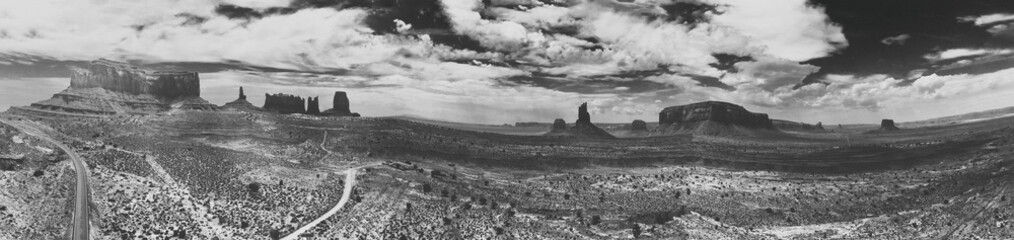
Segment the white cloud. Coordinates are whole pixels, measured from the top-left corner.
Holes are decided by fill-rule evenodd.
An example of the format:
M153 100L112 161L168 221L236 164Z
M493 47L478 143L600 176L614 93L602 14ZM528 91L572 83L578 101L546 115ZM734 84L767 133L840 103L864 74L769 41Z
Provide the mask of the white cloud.
M768 48L764 52L774 56L795 61L802 61L825 56L847 46L847 42L840 26L831 23L823 9L807 5L807 0L789 0L767 1L745 0L711 0L716 3L728 5L722 9L724 13L713 16L713 23L732 27L759 42Z
M782 59L772 58L768 58L755 61L735 63L735 67L741 72L726 75L721 81L731 86L742 88L755 87L771 92L778 88L791 87L802 82L803 78L819 70L816 66L798 63Z
M978 26L982 26L989 25L1000 22L1010 21L1014 20L1014 14L1006 13L998 13L994 14L991 14L979 16L970 16L962 17L957 20L967 22L972 22Z
M933 61L937 61L953 59L957 58L977 56L984 55L1002 55L1014 53L1014 50L1008 49L980 49L960 48L955 49L950 49L935 53L924 56L927 59Z
M239 6L257 9L265 9L275 7L285 7L290 6L291 0L222 0L223 3Z

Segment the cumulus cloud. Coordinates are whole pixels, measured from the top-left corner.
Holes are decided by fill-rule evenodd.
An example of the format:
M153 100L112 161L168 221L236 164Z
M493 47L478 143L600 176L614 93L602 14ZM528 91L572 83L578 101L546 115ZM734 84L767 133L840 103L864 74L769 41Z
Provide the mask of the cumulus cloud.
M820 67L774 58L768 58L755 61L743 62L736 63L734 66L741 71L735 74L730 74L720 80L728 85L740 88L749 87L756 87L764 90L770 92L776 89L786 87L790 88L795 85L800 84L804 78L813 73L818 71Z
M757 1L753 0L712 0L724 6L719 9L724 12L713 17L714 23L732 27L767 47L765 52L773 56L795 61L802 61L825 56L847 46L847 42L840 26L831 22L821 8L809 5L806 0Z

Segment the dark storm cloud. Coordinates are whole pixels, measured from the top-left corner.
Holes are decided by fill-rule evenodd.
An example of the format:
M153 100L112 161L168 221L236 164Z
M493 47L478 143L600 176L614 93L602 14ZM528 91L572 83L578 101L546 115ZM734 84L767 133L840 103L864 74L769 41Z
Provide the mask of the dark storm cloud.
M1011 41L996 37L985 29L970 22L957 20L964 17L1014 11L1014 1L1004 0L961 1L957 0L855 0L849 1L827 0L814 0L813 4L823 7L832 21L843 26L843 31L849 43L849 47L831 56L812 60L805 63L821 67L820 71L809 76L803 83L812 83L818 81L827 74L854 74L858 75L885 74L901 78L905 77L911 70L931 67L924 56L931 53L956 48L1006 48L1014 46ZM885 39L890 39L889 44L885 44Z
M215 9L215 13L226 17L232 19L258 19L264 16L264 14L252 8L250 8L228 4L220 4Z
M709 12L715 12L717 8L715 5L691 1L684 2L676 2L659 6L668 13L666 20L692 26L709 21L707 14Z
M754 58L750 56L740 56L729 54L713 54L712 56L716 58L717 62L708 65L710 66L723 71L736 73L738 70L734 65L739 62L743 62L754 61Z

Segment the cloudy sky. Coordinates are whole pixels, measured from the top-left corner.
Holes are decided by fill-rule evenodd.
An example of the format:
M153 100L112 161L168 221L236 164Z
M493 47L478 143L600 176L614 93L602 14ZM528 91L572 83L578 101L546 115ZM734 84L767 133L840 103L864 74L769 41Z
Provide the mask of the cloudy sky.
M0 0L0 89L0 107L23 105L46 98L68 85L66 66L103 58L141 64L150 68L201 71L203 98L219 104L234 100L236 86L245 85L253 103L261 105L264 92L282 92L321 97L326 106L335 90L349 91L353 110L369 116L410 115L443 120L493 124L560 119L574 120L578 104L589 101L595 122L628 122L634 119L656 120L660 108L708 100L728 101L782 119L830 123L876 123L882 118L910 121L1014 105L1014 1L1004 0L579 0L144 0L122 1L96 0Z

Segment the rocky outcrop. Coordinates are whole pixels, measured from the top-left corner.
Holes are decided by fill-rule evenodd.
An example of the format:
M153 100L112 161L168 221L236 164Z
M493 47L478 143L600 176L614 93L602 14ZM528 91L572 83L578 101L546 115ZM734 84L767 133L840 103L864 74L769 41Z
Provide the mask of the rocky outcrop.
M590 123L590 115L587 110L587 103L581 103L583 104L579 106L578 113L578 118L576 122L579 123Z
M639 120L634 120L631 124L631 130L634 131L648 131L647 127L647 123L645 121L641 120L637 119Z
M555 119L553 124L551 130L567 130L567 125L564 119L558 118L559 119Z
M715 101L702 102L665 108L659 114L659 127L656 132L660 134L689 133L711 135L737 135L752 130L776 130L767 114L749 112L744 107L731 103Z
M900 130L899 128L895 126L895 124L894 120L890 119L883 119L881 123L881 126L879 130L884 131L895 131Z
M604 130L591 123L590 119L590 115L587 110L587 103L584 103L578 107L578 118L573 127L567 128L566 123L561 119L554 120L553 128L544 135L549 136L560 136L584 138L609 139L614 139L615 137Z
M161 99L170 101L181 98L200 96L200 82L197 72L150 72L140 68L126 64L102 59L94 61L85 68L76 68L71 78L70 89L101 88L113 91L138 95L143 94L149 94Z
M244 92L243 87L239 87L239 98L222 106L223 108L237 110L259 110L259 108L254 105L246 100L246 96Z
M147 114L174 109L195 110L214 110L219 108L200 97L200 84L197 72L166 72L150 71L124 63L105 60L97 60L89 63L85 68L73 68L70 87L49 99L35 103L27 107L19 107L23 113L50 115L70 114L79 116L123 114Z
M336 91L334 96L333 103L333 108L327 110L322 113L323 115L340 116L351 116L356 117L361 116L357 113L350 112L350 102L346 92L340 91Z
M266 110L283 114L300 113L306 113L306 103L304 98L298 96L281 93L275 94L269 94L265 93L265 102L262 108Z
M321 113L319 109L319 97L311 97L307 99L307 106L306 113L309 114L317 115Z

